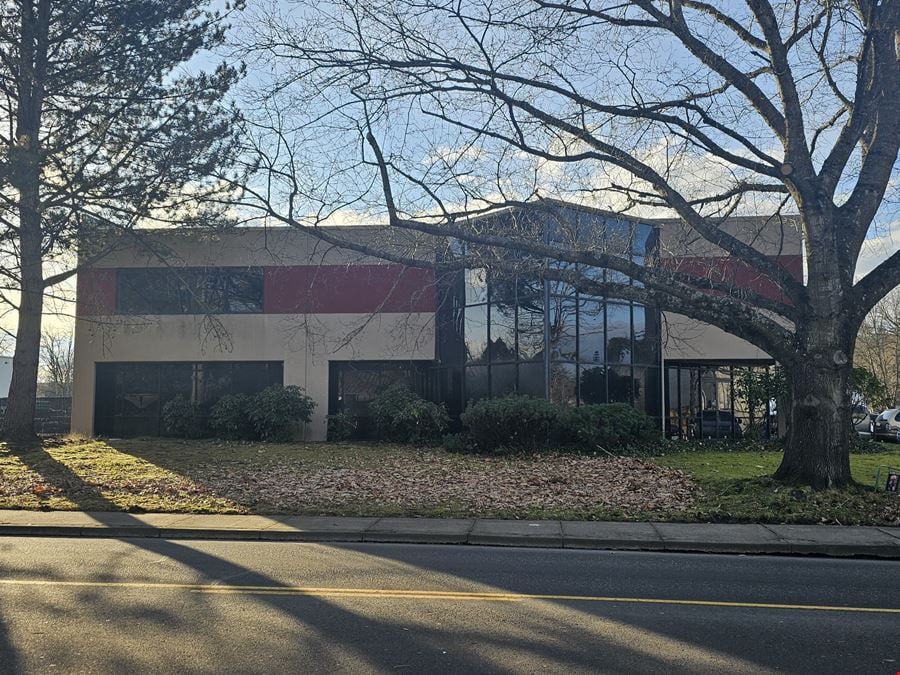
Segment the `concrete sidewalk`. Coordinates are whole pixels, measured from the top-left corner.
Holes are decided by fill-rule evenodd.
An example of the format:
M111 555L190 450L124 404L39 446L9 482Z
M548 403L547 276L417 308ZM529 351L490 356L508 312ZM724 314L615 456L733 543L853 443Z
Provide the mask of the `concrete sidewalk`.
M470 519L384 518L305 516L203 515L173 514L133 514L118 512L56 512L0 510L0 536L138 537L208 539L356 542L427 543L592 549L829 555L834 556L869 556L900 559L900 528L809 525L707 524L541 521Z

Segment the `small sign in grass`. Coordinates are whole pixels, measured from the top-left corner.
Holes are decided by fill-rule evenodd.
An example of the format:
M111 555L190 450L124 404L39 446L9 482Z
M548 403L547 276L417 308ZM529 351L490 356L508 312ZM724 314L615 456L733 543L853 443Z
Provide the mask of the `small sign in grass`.
M900 469L884 465L879 465L875 479L875 489L893 493L896 494L900 493Z

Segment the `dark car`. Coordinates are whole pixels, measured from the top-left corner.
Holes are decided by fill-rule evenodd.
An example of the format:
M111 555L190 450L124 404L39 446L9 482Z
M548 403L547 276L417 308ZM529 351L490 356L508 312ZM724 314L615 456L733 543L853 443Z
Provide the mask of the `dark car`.
M733 416L730 411L714 410L706 410L694 417L692 421L692 437L706 439L726 439L733 438L738 439L742 438L743 431L740 425L740 419Z
M900 409L895 408L884 411L877 417L874 423L874 433L873 435L876 440L887 440L896 442L900 442Z

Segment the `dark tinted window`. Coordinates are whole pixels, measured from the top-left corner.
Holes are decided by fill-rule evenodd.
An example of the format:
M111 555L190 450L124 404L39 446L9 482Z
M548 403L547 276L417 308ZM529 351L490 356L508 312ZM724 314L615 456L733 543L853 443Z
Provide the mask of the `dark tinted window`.
M729 422L733 419L732 415L729 411L717 410L708 410L702 412L703 421L713 421L717 420Z
M210 407L225 394L240 393L250 394L283 382L283 362L143 362L139 363L99 363L96 368L95 431L98 435L121 437L146 435L155 436L163 432L161 413L164 405L178 396L199 403L202 416L208 414Z
M248 268L246 269L231 269L226 271L227 281L227 311L233 313L250 313L261 312L263 308L263 276L261 268Z
M404 361L368 361L346 362L331 361L329 367L329 414L334 415L340 413L352 418L355 429L354 436L361 438L373 437L375 430L372 425L370 406L372 401L383 391L393 385L402 384L414 391L422 393L422 366L414 362Z
M141 269L120 269L117 273L117 313L122 314L199 314L248 313L261 312L263 308L263 272L261 268L145 268Z
M464 331L467 363L487 363L488 331L488 305L478 305L467 308L465 312L465 326Z

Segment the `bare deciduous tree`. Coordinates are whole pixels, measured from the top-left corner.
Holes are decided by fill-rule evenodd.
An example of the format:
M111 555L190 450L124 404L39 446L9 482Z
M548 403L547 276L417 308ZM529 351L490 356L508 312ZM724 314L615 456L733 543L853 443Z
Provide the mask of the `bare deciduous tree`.
M900 132L900 3L889 0L748 0L744 3L711 3L699 0L528 0L524 1L334 0L259 16L243 36L243 48L266 74L246 138L264 173L249 186L247 206L258 208L260 217L313 231L337 244L340 237L316 228L321 216L343 208L384 212L392 228L471 242L486 250L511 250L572 265L543 266L537 273L594 293L649 303L708 322L759 346L783 364L790 389L789 436L778 478L825 488L849 484L850 376L858 327L880 298L900 282L900 251L855 282L856 260L896 170ZM708 276L690 275L665 266L640 265L597 242L543 242L485 217L538 198L574 194L598 206L624 211L673 216L699 242L737 260L778 289L775 297ZM806 283L727 226L731 215L756 212L798 223L807 251ZM578 270L598 267L622 273L640 282L638 286L599 280ZM392 257L408 264L434 264L424 255Z
M887 387L887 400L882 403L889 405L900 405L900 291L894 291L877 304L863 322L859 333L855 358L856 364L865 368Z
M41 337L41 369L43 373L43 380L52 387L52 396L63 397L71 396L74 370L74 341L71 333L45 331Z

